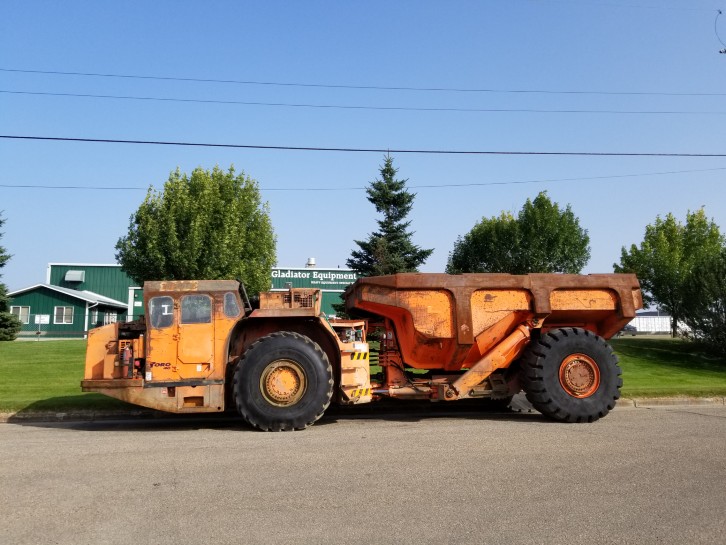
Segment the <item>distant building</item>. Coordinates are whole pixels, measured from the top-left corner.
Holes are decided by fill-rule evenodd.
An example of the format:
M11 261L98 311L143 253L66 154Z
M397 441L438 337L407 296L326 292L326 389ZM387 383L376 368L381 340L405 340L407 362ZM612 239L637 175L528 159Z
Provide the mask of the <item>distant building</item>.
M655 334L662 333L671 333L671 316L670 316L659 311L643 311L637 313L636 317L629 324L636 327L638 333L651 333Z
M79 290L46 284L39 284L9 293L11 299L10 312L20 319L22 326L19 336L24 337L44 336L58 338L83 338L89 329L126 319L128 304L87 290Z

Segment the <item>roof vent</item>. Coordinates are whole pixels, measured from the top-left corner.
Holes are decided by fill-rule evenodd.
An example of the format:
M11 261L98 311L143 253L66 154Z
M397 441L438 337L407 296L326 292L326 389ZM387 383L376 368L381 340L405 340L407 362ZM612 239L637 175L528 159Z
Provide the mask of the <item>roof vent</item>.
M85 270L70 270L66 272L64 279L67 282L85 282Z
M309 257L308 260L306 264L306 268L315 268L316 266L316 261L314 257Z

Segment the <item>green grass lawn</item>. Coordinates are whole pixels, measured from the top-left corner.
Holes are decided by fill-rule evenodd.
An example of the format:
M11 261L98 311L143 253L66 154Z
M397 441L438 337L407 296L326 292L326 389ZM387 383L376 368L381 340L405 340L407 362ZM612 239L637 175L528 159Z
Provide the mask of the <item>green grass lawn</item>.
M97 409L102 410L129 406L119 401L99 394L81 392L80 382L83 378L86 340L60 340L54 341L0 342L0 412L16 412L22 410L44 411L49 410Z
M35 411L68 411L76 409L110 410L129 406L121 402L99 394L81 392L80 383L83 376L85 347L85 340L64 340L58 341L0 342L0 412ZM682 396L726 396L726 358L714 357L696 350L692 344L667 338L653 338L630 337L611 340L612 344L620 359L624 384L622 391L623 397ZM381 370L377 366L371 370Z
M627 397L681 396L726 396L726 358L714 356L701 351L691 343L666 337L647 338L631 337L624 337L610 341L619 358L623 373L623 381L622 396Z

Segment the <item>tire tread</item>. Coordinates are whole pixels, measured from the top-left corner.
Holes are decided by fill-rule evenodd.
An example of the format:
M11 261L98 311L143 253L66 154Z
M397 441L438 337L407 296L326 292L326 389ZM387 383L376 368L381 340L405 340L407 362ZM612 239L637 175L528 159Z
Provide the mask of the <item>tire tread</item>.
M562 422L592 422L607 415L615 406L615 401L619 398L622 379L617 357L608 343L601 337L586 329L573 327L564 327L550 331L533 341L520 360L520 379L527 398L538 411L549 417ZM552 361L557 359L556 352L568 349L569 344L584 344L602 356L597 362L601 374L601 388L587 400L598 401L599 407L591 408L592 403L584 403L580 399L567 396L559 383L559 361ZM612 381L609 391L600 391ZM609 373L607 382L602 379L604 373ZM557 367L554 372L558 379L553 379L553 367Z
M282 331L272 333L256 340L250 345L240 359L233 379L234 398L237 410L241 417L252 426L263 431L282 431L303 430L321 418L331 402L334 384L332 371L332 367L327 356L319 346L308 337L295 332ZM240 373L236 372L245 365L245 361L254 351L264 349L265 344L271 342L275 339L287 337L293 338L309 346L314 352L327 366L328 385L326 400L312 418L302 420L298 419L293 423L281 422L271 423L259 418L250 411L242 400L242 395L239 388L241 383Z

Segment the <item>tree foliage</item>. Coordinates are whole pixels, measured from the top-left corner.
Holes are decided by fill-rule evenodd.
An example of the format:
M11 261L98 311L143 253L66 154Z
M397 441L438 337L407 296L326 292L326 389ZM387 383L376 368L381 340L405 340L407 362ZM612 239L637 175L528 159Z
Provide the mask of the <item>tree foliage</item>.
M414 233L408 230L411 222L405 220L412 208L415 195L406 190L406 180L396 180L397 169L393 167L393 159L388 155L380 169L380 180L373 181L367 189L367 198L375 207L377 212L383 216L377 221L379 229L369 235L366 241L354 241L361 249L352 251L351 256L346 262L347 266L363 276L372 276L394 274L400 272L416 272L431 254L434 249L423 249L413 243L411 239Z
M190 176L177 170L171 173L161 193L149 188L145 199L130 219L128 234L118 240L116 258L126 272L137 282L141 283L146 280L215 279L239 278L243 280L249 292L254 293L268 289L271 282L271 269L275 262L276 241L271 222L267 203L262 203L257 182L241 173L236 175L233 166L226 172L217 167L210 171L197 167Z
M589 238L586 230L580 227L578 219L572 211L570 205L563 209L549 199L546 192L542 192L532 201L528 199L516 217L506 211L497 216L483 219L474 226L470 232L457 239L448 260L446 271L451 274L483 272L521 274L534 273L579 273L590 259Z
M14 315L10 313L10 300L8 296L7 288L5 284L0 281L0 341L11 341L16 338L21 328L21 324L18 318ZM4 267L11 257L4 247L0 246L0 270ZM0 229L6 221L0 214ZM0 232L0 240L2 237L2 232Z
M702 258L695 264L691 280L685 284L683 319L684 323L689 327L688 336L693 339L703 343L718 353L726 355L726 246L719 254Z
M646 304L654 303L670 314L672 321L672 335L677 335L677 322L683 318L689 290L689 283L693 282L697 264L709 262L721 253L725 241L717 225L706 217L703 209L687 214L685 224L680 223L670 212L665 218L657 217L654 223L646 226L644 238L640 246L632 245L629 250L622 248L620 263L614 265L615 272L631 272L636 274L640 281Z

